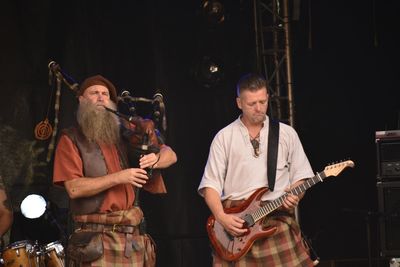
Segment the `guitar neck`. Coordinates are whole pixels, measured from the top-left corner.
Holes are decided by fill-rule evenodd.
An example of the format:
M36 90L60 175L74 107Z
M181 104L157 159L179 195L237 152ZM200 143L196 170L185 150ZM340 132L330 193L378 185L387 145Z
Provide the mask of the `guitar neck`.
M252 212L251 216L255 222L261 219L273 211L277 209L283 205L283 200L287 197L288 193L285 193L285 194L278 198L270 202L269 202L253 213ZM317 173L314 177L308 179L303 183L289 191L291 192L290 193L294 195L299 195L301 194L314 185L322 181L326 177L324 172L319 172L321 173Z

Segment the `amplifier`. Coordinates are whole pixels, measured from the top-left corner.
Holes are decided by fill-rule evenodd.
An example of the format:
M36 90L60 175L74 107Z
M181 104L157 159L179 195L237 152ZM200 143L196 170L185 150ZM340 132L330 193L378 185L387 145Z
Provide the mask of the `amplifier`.
M378 193L379 221L380 245L381 252L381 256L400 256L400 181L395 182L378 182L377 185Z
M381 162L381 176L393 176L400 177L400 161L391 161L387 162Z
M393 179L400 180L400 130L394 130L392 131L377 131L375 136L377 151L377 159L378 179Z

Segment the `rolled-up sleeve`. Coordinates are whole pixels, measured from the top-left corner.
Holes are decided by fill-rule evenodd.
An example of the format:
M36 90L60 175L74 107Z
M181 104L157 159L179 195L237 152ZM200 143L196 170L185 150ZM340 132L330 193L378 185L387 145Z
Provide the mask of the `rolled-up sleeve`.
M69 137L65 135L62 135L59 140L55 153L54 165L53 174L53 183L57 185L63 185L64 181L71 180L76 178L83 177L83 165L78 149Z
M202 196L204 196L202 190L206 187L212 188L218 192L222 197L223 192L224 182L226 174L226 161L227 159L223 144L222 136L219 133L214 139L210 147L210 150L207 162L201 182L198 188L198 193Z

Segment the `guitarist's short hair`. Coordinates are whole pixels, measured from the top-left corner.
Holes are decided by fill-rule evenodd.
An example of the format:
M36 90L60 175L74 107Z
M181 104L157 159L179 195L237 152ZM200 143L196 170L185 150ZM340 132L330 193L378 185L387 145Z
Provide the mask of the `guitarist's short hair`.
M242 92L247 90L252 91L256 91L263 88L267 88L267 84L266 79L262 76L258 74L254 73L249 73L244 75L239 79L239 80L237 84L237 96L239 97Z

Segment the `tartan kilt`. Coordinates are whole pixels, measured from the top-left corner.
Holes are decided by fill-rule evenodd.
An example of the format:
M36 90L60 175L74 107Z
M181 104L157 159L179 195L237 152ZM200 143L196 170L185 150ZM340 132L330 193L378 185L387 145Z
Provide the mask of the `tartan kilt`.
M150 235L146 234L142 235L134 234L135 235L112 231L102 232L102 239L104 254L98 259L91 262L81 264L81 266L91 266L102 267L107 266L122 267L126 266L135 267L154 267L156 261L155 244ZM143 217L143 213L139 207L132 207L130 209L101 214L94 214L74 216L74 221L77 223L97 223L109 225L117 224L118 225L125 225L138 226ZM125 254L127 245L132 246L131 254L127 256ZM80 266L73 261L72 260L68 266Z
M103 256L96 260L92 262L81 265L87 267L104 267L108 266L121 267L127 266L136 267L155 267L155 247L153 242L151 238L147 235L139 235L133 236L133 241L135 244L132 254L129 258L124 255L126 238L125 234L121 233L111 232L103 233L103 240L104 252Z
M273 266L296 267L309 267L314 266L313 262L310 257L308 249L304 243L299 226L293 217L285 216L280 216L278 217L265 217L263 224L265 226L277 226L277 230L275 234L267 238L256 240L249 251L239 260L235 262L229 262L222 259L213 252L213 266L216 267L268 267Z

